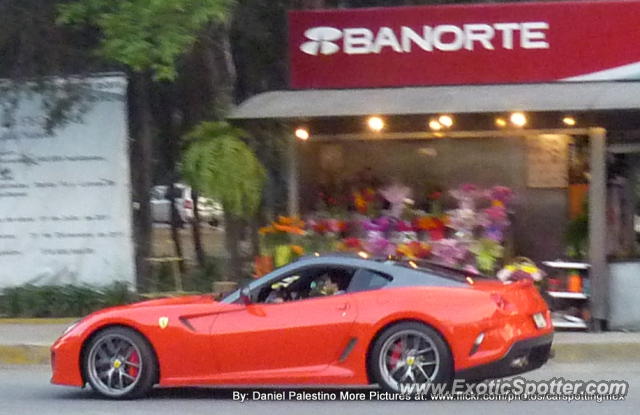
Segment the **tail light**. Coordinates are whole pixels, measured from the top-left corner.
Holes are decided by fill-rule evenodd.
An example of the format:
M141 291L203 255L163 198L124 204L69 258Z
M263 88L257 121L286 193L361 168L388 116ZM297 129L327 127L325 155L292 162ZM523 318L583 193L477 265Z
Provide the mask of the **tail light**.
M192 209L193 207L193 201L191 200L185 199L184 202L184 208L187 209Z

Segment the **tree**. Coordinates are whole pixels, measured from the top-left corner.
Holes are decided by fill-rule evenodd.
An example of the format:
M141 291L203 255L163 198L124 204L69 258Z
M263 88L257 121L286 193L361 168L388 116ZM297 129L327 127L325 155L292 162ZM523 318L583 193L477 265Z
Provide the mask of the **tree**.
M260 205L266 174L264 168L248 145L241 139L246 133L242 130L234 127L225 122L203 122L185 137L189 144L184 154L182 172L187 182L207 196L217 199L222 203L225 213L225 221L229 226L236 218L250 219L255 215ZM242 273L242 262L239 256L233 229L225 231L227 247L231 258L231 272L237 276Z
M233 5L233 0L201 0L196 2L189 0L117 0L74 0L60 6L59 22L83 28L92 28L98 32L100 39L99 54L109 60L117 63L132 74L132 88L134 120L136 140L132 150L134 197L139 207L134 215L136 242L136 261L139 276L148 276L146 258L150 255L152 222L150 211L149 191L152 185L152 158L154 123L150 100L154 81L173 81L177 75L177 60L194 45L198 37L210 22L225 21Z

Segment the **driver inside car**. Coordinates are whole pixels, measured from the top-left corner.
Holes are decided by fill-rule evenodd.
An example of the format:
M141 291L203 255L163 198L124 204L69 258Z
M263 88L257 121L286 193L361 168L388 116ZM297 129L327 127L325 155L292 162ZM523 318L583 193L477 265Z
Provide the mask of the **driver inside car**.
M343 293L339 289L338 284L332 280L332 279L328 274L324 274L319 278L313 281L310 286L310 297L324 296L328 296Z
M283 303L285 300L285 295L284 288L280 285L279 284L274 287L272 287L272 289L265 300L265 303Z

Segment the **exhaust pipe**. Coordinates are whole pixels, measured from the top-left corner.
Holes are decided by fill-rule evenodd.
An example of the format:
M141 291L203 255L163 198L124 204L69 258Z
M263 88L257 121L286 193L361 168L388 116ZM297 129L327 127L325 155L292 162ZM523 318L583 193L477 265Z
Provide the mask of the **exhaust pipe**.
M529 362L527 356L522 356L517 358L513 359L510 365L513 368L519 369L523 368L527 366Z

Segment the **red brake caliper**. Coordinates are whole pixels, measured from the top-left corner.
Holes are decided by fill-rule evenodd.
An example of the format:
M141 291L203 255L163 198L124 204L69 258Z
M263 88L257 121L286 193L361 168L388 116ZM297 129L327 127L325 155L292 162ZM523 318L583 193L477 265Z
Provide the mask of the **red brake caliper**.
M139 364L140 360L137 352L134 350L128 360L128 361L132 363ZM129 366L128 370L128 374L134 378L136 378L138 373L138 369L137 367Z
M396 366L397 366L399 361L401 360L402 354L403 349L401 340L399 340L394 344L389 357L389 362L391 366L394 370Z

